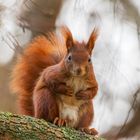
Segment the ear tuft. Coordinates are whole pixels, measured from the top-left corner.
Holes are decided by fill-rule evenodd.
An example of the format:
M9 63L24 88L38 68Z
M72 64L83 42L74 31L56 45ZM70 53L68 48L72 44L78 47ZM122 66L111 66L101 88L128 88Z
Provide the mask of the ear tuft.
M88 42L86 46L90 54L91 54L94 47L95 42L98 36L99 31L98 28L95 27L91 34Z
M62 26L61 29L61 31L64 37L66 44L66 45L68 52L73 45L73 39L72 34L67 26Z

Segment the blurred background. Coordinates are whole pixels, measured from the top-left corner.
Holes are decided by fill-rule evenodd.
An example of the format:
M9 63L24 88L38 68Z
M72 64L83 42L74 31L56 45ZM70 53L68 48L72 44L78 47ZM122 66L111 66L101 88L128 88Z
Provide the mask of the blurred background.
M98 94L94 100L95 116L92 126L98 130L101 135L109 140L140 140L140 1L136 0L19 0L0 0L0 111L8 111L16 113L17 112L16 99L16 95L10 91L9 85L10 79L10 74L14 65L17 56L31 39L38 35L43 34L44 36L48 32L56 29L62 25L67 25L70 29L75 39L82 41L82 40L86 41L95 26L99 28L99 35L92 57L95 72L99 86Z

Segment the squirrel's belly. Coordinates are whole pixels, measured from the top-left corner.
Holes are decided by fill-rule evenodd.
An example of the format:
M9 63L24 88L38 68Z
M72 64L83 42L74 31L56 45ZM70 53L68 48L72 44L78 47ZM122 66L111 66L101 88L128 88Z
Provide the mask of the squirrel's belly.
M79 77L74 77L72 78L67 81L67 85L72 87L73 91L73 96L71 97L63 95L60 96L59 99L60 97L59 106L59 117L63 119L65 119L69 122L67 122L68 126L72 127L76 127L77 123L78 125L79 119L78 121L79 117L79 109L81 105L86 101L82 100L77 100L75 96L75 95L78 91L87 89L89 86L86 82L85 80L84 80Z
M75 127L78 122L78 106L74 106L63 103L65 104L61 105L61 110L60 108L61 112L59 112L59 117L63 119L66 119L67 121L67 125L71 127Z

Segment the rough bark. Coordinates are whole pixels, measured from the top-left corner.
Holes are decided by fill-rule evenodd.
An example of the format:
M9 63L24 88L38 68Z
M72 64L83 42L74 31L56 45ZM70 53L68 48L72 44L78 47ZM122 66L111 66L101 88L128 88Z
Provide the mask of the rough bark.
M91 135L88 135L79 131L77 131L74 129L66 127L59 127L55 125L45 121L41 119L37 119L29 116L23 116L6 112L1 112L0 115L0 140L22 140L67 140L103 140L103 139L98 137L98 138Z

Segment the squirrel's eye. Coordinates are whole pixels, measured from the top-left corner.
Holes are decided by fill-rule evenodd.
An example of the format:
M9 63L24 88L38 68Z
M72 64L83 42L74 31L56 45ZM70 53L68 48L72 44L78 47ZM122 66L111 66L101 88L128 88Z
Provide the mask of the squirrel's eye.
M72 55L68 56L68 61L71 61L72 60L72 56L70 56Z
M91 58L89 58L88 60L89 64L91 62Z

